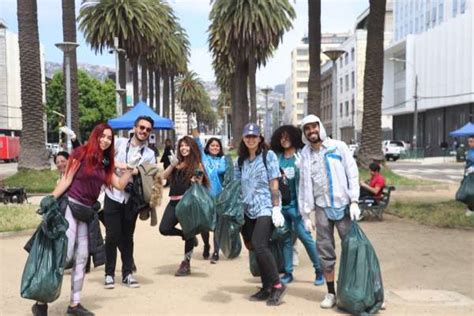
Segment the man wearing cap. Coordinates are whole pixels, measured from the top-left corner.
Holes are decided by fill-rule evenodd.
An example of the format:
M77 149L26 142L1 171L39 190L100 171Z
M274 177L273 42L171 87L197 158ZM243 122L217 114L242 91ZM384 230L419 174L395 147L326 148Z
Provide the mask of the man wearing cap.
M323 308L332 308L336 303L336 294L334 286L336 257L334 235L334 226L336 226L340 239L343 240L351 226L351 220L359 220L360 210L358 206L359 192L359 178L357 165L348 147L344 142L331 139L326 136L326 131L319 117L312 115L308 115L302 120L301 127L303 131L303 140L306 144L301 153L301 159L298 163L300 170L300 178L298 198L299 209L304 221L305 227L309 232L312 228L310 214L314 209L316 216L317 240L317 246L325 279L327 284L328 292L320 305Z

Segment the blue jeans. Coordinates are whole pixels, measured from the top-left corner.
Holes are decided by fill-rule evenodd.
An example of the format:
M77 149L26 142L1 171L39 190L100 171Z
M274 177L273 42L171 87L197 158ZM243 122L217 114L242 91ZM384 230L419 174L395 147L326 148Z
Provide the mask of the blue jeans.
M296 232L297 237L303 244L316 272L320 272L321 268L320 261L315 241L312 237L311 233L307 231L304 227L303 219L295 207L291 207L282 209L282 213L285 219L285 227L290 230ZM291 235L290 233L289 235L283 242L283 253L285 266L284 268L286 273L293 273L293 247Z

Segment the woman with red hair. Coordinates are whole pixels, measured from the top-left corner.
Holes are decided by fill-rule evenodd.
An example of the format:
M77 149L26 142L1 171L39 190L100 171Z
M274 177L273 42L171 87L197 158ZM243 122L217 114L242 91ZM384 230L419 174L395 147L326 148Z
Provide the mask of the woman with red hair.
M71 277L71 299L66 314L71 315L95 315L80 304L80 295L84 281L86 261L89 255L89 242L88 223L94 219L95 212L92 208L101 191L102 185L110 187L112 186L121 190L125 187L140 159L140 152L136 153L129 162L125 171L120 178L114 174L114 139L112 129L108 124L102 123L94 128L86 144L74 150L68 161L65 174L60 180L52 194L55 199L67 194L68 203L61 207L69 224L67 232L68 242L66 263L74 259ZM36 303L32 309L34 315L47 315L47 304Z

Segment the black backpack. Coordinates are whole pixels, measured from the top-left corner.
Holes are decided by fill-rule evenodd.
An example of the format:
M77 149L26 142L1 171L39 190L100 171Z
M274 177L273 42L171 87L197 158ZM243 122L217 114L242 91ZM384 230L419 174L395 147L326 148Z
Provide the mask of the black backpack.
M281 168L279 168L280 170L281 176L278 180L279 186L279 190L281 194L282 204L282 206L286 206L290 204L291 202L291 190L289 186L288 181L284 172ZM267 162L267 152L265 149L262 153L263 157L263 162L266 170L268 173ZM242 170L242 166L243 162L239 158L238 161L238 165L240 170Z

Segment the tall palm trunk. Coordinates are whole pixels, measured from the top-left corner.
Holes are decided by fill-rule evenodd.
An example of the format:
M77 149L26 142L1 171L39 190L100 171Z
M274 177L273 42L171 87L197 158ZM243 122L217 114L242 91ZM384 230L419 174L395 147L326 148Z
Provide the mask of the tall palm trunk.
M127 105L126 84L126 71L127 73L126 66L126 59L125 55L122 53L120 54L119 55L119 80L120 88L125 90L125 94L124 92L121 96L122 112L124 115L127 111Z
M311 113L321 116L321 70L320 68L321 60L320 56L321 52L321 0L308 0L308 28L309 50L309 58L310 70L308 84L308 114Z
M234 76L235 93L234 98L235 102L233 105L233 130L234 142L236 146L240 142L241 136L244 125L248 123L249 119L249 108L247 92L248 88L248 61L239 61L236 65L236 70Z
M171 118L174 123L175 121L175 106L176 108L175 99L175 78L173 74L170 78L171 99ZM173 128L171 131L173 141L174 143L175 137L175 131Z
M370 0L370 11L368 19L367 34L366 61L371 61L366 63L365 67L364 82L364 107L362 125L361 148L358 158L361 166L367 168L373 159L382 160L383 158L380 145L382 140L381 123L381 105L382 99L383 77L384 43L384 28L385 20L386 0Z
M139 96L139 84L138 67L138 63L136 60L132 60L131 62L132 66L132 70L133 90L133 105L135 105L140 101Z
M148 85L147 81L148 77L147 70L147 66L146 62L144 58L141 58L141 100L146 103L147 103L148 96L147 91L148 93Z
M248 75L249 81L249 85L250 105L250 122L256 122L257 118L257 112L256 91L256 60L253 56L249 60L249 71L248 69L249 77Z
M161 116L161 104L160 100L161 94L160 80L161 78L159 70L155 71L155 110L159 116L160 114Z
M36 0L17 0L17 8L19 40L20 69L21 87L21 105L22 119L21 148L19 159L18 169L50 169L49 157L45 147L45 136L43 122L44 106L42 103L42 81L38 27L37 12L37 4Z
M163 76L163 117L168 118L169 118L170 108L170 78L169 76L166 72ZM165 137L168 138L168 131L164 132Z
M149 75L148 82L149 100L149 105L153 110L154 100L154 72L150 69L149 68L148 75Z
M70 66L71 100L71 129L76 132L77 136L80 141L79 124L79 116L78 93L78 81L77 58L76 50L69 53ZM76 33L76 27L75 4L74 0L62 0L62 12L63 34L64 42L77 42ZM65 69L66 65L64 56L63 69L63 73L67 73ZM66 85L65 80L66 80L64 75L64 88ZM64 100L66 100L66 96L64 96Z

